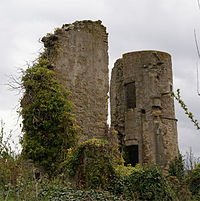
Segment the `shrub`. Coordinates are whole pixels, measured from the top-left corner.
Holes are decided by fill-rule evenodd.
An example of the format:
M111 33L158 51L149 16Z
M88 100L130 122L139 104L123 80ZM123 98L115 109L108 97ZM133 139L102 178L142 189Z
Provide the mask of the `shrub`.
M171 163L169 167L169 174L172 176L176 176L180 182L181 181L182 181L185 175L184 168L184 163L182 155L179 153L180 154L176 157L175 158Z
M0 189L3 190L7 189L9 185L17 184L16 183L17 177L19 174L20 163L19 165L16 160L16 155L14 151L13 151L11 147L10 140L12 136L12 132L10 130L10 134L8 135L5 133L4 128L4 124L2 120L1 119L0 126Z
M57 184L52 182L46 182L42 184L40 190L39 189L38 200L46 201L44 200L54 200L61 201L65 200L76 201L89 201L93 200L98 201L96 200L102 201L100 200L109 201L121 201L125 199L121 198L123 197L117 196L107 191L93 190L95 189L86 190L74 189L72 188L68 185Z
M124 164L119 164L121 165L117 165L115 168L116 175L120 177L127 176L133 173L134 170L140 166L137 164L136 167L133 167L129 164L128 166L124 166Z
M114 176L115 172L114 171L114 167L113 167L116 162L112 156L112 149L110 149L110 147L109 143L105 140L96 139L92 139L85 142L79 144L78 147L73 149L74 150L69 150L67 158L65 163L64 166L67 171L67 173L69 177L76 180L76 184L78 187L95 188L99 188L106 189L109 184Z
M190 171L187 177L187 182L189 186L189 188L193 195L198 195L199 200L200 198L200 164L196 166L196 168Z
M33 171L32 167L25 167L23 161L23 159L19 156L21 155L16 155L15 151L12 149L10 141L12 136L12 131L8 136L4 131L4 125L2 121L1 122L0 143L0 200L18 200L16 192L18 192L20 186L23 187L23 192L21 187L20 192L20 194L25 194L26 191L29 185L28 184L32 179L33 181Z
M149 167L143 167L139 165L137 165L132 171L132 173L128 172L127 171L127 175L115 178L115 182L112 186L112 191L116 193L117 194L121 194L128 198L128 199L135 200L167 200L175 200L176 197L167 180L162 174L160 168L155 166Z
M82 143L75 149L69 149L67 159L64 166L70 178L75 180L77 187L85 188L102 189L107 190L112 193L118 196L123 196L124 200L163 200L176 200L176 196L165 176L163 176L159 167L154 166L150 167L137 165L135 167L120 165L114 160L110 151L110 147L108 142L103 140L93 139Z
M66 151L69 148L75 145L77 141L78 128L76 124L75 120L71 114L72 108L71 103L67 99L70 93L64 89L56 79L54 71L47 68L50 66L48 61L39 57L39 60L33 64L33 66L27 69L22 76L22 86L25 92L21 104L21 113L23 120L23 130L24 134L21 142L23 150L22 151L23 156L28 159L32 159L36 164L45 168L45 170L51 174L56 172L60 163L64 160Z

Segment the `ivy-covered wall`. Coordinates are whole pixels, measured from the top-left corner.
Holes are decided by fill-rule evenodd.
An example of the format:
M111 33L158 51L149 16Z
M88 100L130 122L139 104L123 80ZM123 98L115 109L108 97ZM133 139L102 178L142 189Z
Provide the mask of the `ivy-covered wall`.
M23 150L22 153L26 159L33 159L33 162L45 168L46 172L55 172L59 165L65 158L67 149L76 144L77 140L77 136L79 129L74 118L71 113L72 111L72 106L70 101L68 101L69 92L64 89L56 78L54 71L49 69L50 65L49 61L39 57L39 60L33 64L33 66L27 69L22 76L22 86L24 90L24 95L21 102L21 111L23 127L23 135L21 142Z

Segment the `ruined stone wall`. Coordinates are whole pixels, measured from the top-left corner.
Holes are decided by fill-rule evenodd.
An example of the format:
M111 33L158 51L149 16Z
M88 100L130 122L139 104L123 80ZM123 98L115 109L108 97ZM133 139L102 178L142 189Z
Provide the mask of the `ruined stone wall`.
M72 92L71 96L71 100L74 106L74 110L75 116L81 128L86 139L95 137L99 138L103 138L107 124L107 95L109 87L108 84L108 40L108 34L106 33L106 29L101 23L101 21L77 21L72 24L66 24L61 28L55 30L54 34L50 34L43 38L42 40L46 49L44 54L51 62L58 78L66 89Z
M117 60L112 71L111 85L110 89L111 99L111 125L112 129L117 130L121 147L123 150L123 146L131 148L138 152L138 162L142 164L145 163L156 163L164 167L168 167L170 161L178 154L177 133L176 119L174 113L174 101L170 94L172 90L172 73L171 58L169 54L156 51L141 51L124 54L122 58ZM84 134L83 140L90 138L106 138L107 118L107 113L108 74L108 35L105 28L100 21L78 21L72 24L66 24L61 28L55 30L54 34L49 34L42 39L46 48L43 56L50 60L51 64L51 68L55 71L58 78L66 89L72 92L70 97L74 107L74 114Z
M112 71L111 86L110 90L111 94L111 124L112 128L118 131L122 137L124 145L127 147L134 145L138 146L138 154L140 164L147 163L155 163L167 168L170 163L178 153L177 128L174 110L174 101L171 96L172 86L172 71L171 58L169 54L163 52L153 51L140 51L138 52L132 52L123 55L122 59L117 60Z

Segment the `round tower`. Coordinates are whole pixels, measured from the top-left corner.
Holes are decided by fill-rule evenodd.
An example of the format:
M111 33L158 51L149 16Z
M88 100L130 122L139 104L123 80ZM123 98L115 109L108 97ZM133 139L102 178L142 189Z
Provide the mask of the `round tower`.
M172 71L171 56L165 52L153 51L140 51L123 54L122 59L117 60L112 71L111 88L111 120L112 128L118 131L121 142L124 146L124 150L126 157L127 163L134 165L137 163L155 163L167 168L170 163L178 153L177 128L174 110L174 101L171 93L173 84Z

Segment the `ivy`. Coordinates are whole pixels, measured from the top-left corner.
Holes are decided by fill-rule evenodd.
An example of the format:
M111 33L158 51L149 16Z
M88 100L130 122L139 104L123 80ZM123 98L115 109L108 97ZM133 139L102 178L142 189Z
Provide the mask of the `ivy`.
M199 120L196 120L191 112L190 113L187 106L181 98L180 91L180 89L177 89L177 93L176 95L173 91L171 94L178 102L181 106L185 112L185 113L191 121L192 122L193 122L195 127L199 130L200 128L198 121Z
M79 130L75 120L71 113L72 109L71 102L67 100L70 93L62 87L56 78L54 71L48 68L49 64L49 61L41 58L33 64L33 66L27 69L22 76L22 85L25 92L21 102L21 113L23 120L23 130L24 134L21 142L23 150L23 154L25 158L32 159L37 164L45 168L46 172L54 172L65 157L66 150L75 145L77 141L77 135Z
M116 194L118 195L120 194L126 197L130 200L154 200L158 201L163 200L177 200L174 192L170 185L165 176L162 175L161 170L159 167L155 166L144 166L136 165L136 167L132 167L132 171L127 171L127 175L117 175L117 176L111 187L111 191Z
M98 139L91 139L79 144L75 149L69 149L68 154L66 160L64 164L64 168L71 179L75 179L79 187L82 187L98 189L100 188L105 189L110 183L115 174L113 166L116 162L112 156L112 149L109 144L106 140Z

